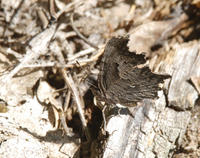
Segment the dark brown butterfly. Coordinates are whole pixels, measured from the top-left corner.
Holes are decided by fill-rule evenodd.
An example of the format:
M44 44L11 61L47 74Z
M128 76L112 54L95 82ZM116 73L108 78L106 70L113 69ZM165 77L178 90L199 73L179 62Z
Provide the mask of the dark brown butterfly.
M113 38L107 43L102 60L100 67L100 72L98 78L98 85L100 92L99 96L100 100L104 101L108 103L116 104L118 103L127 106L132 106L136 103L145 99L153 99L157 97L157 91L161 90L158 83L163 83L165 79L169 78L169 75L161 75L150 72L152 71L148 67L144 65L146 62L144 54L137 54L134 52L129 52L127 45L128 41L128 38L121 37L119 38Z

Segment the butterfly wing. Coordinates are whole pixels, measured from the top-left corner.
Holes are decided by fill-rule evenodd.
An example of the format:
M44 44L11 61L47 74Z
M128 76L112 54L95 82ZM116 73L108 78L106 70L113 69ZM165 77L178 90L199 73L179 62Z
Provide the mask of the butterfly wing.
M108 102L115 103L119 103L128 105L132 105L128 103L135 103L142 100L146 98L152 99L157 97L157 91L160 90L159 83L163 83L165 78L169 78L169 75L159 75L151 72L151 71L145 64L146 60L144 55L140 54L136 54L133 52L129 52L127 46L128 38L112 38L108 43L105 49L104 55L102 61L100 71L98 78L98 85L103 96Z
M123 77L125 74L119 77L117 81L110 86L109 87L106 92L108 98L113 99L113 102L123 104L135 103L143 100L144 99L153 99L157 97L157 91L162 90L160 89L159 84L164 82L164 79L168 78L170 76L166 75L160 75L152 73L150 69L147 67L143 67L145 68L135 68L128 72L128 74L124 77ZM125 69L123 73L126 73ZM122 68L120 71L124 70Z

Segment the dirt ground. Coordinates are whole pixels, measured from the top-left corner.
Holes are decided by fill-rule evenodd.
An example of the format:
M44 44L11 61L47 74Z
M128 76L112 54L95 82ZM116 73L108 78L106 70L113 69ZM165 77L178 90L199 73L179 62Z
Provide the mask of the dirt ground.
M128 44L129 50L138 53L146 52L147 58L153 71L158 71L153 68L160 64L159 71L162 71L162 61L166 56L176 48L181 45L183 49L188 44L200 42L200 0L165 0L161 1L155 0L51 0L1 0L0 3L0 157L3 158L32 158L42 158L91 157L92 149L87 140L96 140L99 132L102 128L102 122L103 118L101 108L94 105L94 93L92 93L91 87L97 87L97 80L104 48L107 41L113 37L124 36L128 36L130 40ZM194 87L197 97L191 96L189 105L183 104L182 108L172 107L178 111L190 111L191 117L180 145L177 145L174 151L169 157L178 158L195 158L200 157L200 103L199 99L200 91L200 73L196 76L188 79ZM170 69L170 75L173 75L173 69ZM171 62L168 58L164 61ZM187 64L187 58L184 63Z

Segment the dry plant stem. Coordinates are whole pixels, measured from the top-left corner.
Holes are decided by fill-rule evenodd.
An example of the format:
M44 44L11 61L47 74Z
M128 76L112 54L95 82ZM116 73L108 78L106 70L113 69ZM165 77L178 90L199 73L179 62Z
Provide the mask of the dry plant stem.
M81 39L91 46L96 49L98 49L98 46L97 46L89 41L88 40L88 39L81 34L75 26L74 24L73 17L73 12L70 17L70 19L71 25L73 29Z
M77 62L78 60L79 66L83 66L89 64L87 63L93 62L99 59L99 58L103 53L103 48L102 50L103 46L102 49L101 47L97 54L93 55L91 58L87 59L81 59L77 60L77 59L70 63L70 62L67 64L72 65L70 64L75 65Z
M65 98L65 103L64 104L63 111L66 112L70 102L71 95L71 91L68 90L67 94Z
M24 58L22 62L18 65L5 77L4 81L8 81L16 74L25 66L22 64L29 62L32 58L33 60L33 55L34 57L36 53L32 52L32 50L28 50L30 51L30 54L27 54Z
M83 127L83 129L84 129L87 140L90 141L91 139L88 128L87 127L86 118L85 120L83 109L82 111L82 107L84 107L84 104L83 99L82 99L78 89L75 84L70 73L69 72L67 73L65 69L61 69L62 74L66 83L71 90L74 96L77 106L79 114Z
M45 30L32 39L29 43L29 47L27 47L26 55L21 60L21 61L8 75L3 78L3 81L6 82L10 81L11 78L18 73L21 69L25 67L25 65L29 63L30 62L32 62L38 58L38 57L46 52L47 52L47 48L50 41L54 35L56 27L56 25L52 25L51 27Z
M23 4L25 0L21 0L21 1L18 6L14 11L14 12L11 17L9 21L8 26L10 25L13 19ZM5 27L3 31L3 38L5 35L6 31L8 27Z
M71 134L69 129L66 123L66 118L65 113L68 107L71 95L71 93L72 92L68 91L66 97L65 96L65 101L64 106L63 106L56 101L55 98L51 98L53 99L50 101L52 104L53 105L53 109L55 117L55 129L58 129L59 122L59 118L60 120L64 130L66 133L66 134L70 135ZM59 92L57 91L61 91L67 88L61 88L63 89L55 90L54 94L55 93Z
M66 39L70 37L76 36L76 32L72 31L68 32L67 32L65 36Z
M103 108L102 113L104 126L103 129L104 127L104 131L108 131L106 129L106 123L107 125L106 120L105 114L106 106L106 104Z
M84 66L92 62L95 62L103 53L103 49L99 49L101 50L96 54L94 55L89 59L77 59L72 61L67 64L57 64L53 62L48 63L44 64L27 64L22 67L25 68L31 68L46 67L51 67L66 68L72 68L76 66L77 66L77 60L78 62L80 67L83 66ZM81 55L81 52L80 53Z
M72 61L75 60L80 57L83 56L87 55L95 51L95 49L93 48L88 48L88 49L81 51L70 57L68 57L68 61Z
M59 117L64 130L65 130L66 134L70 134L70 132L68 127L66 123L65 114L63 111L60 113L59 112Z
M74 6L77 5L77 6L82 4L85 2L81 0L82 1L78 0L76 1L74 1L65 6L62 10L58 11L56 17L59 18L65 11L65 13L69 12L74 9Z
M43 30L45 27L46 29L49 23L48 19L45 13L42 9L43 8L39 8L37 11L38 16L42 23Z
M55 0L49 0L48 4L49 2L49 11L50 13L53 18L57 19L57 15L55 9Z
M22 55L18 52L15 51L10 48L7 48L0 46L0 50L1 54L3 54L7 56L10 54L11 54L17 58L18 59L22 58Z

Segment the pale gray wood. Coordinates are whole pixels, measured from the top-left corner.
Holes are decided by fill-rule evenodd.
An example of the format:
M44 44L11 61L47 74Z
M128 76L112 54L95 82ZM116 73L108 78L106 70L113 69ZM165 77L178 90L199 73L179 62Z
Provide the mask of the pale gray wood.
M108 131L109 135L107 140L104 139L104 145L102 145L101 153L99 157L108 158L152 158L159 157L163 158L172 157L174 150L178 148L181 143L183 136L185 133L191 115L191 111L198 96L198 94L194 87L188 82L191 76L200 76L200 62L199 43L193 42L174 46L172 51L169 52L161 57L155 57L149 64L154 64L153 69L158 70L163 73L164 72L172 75L171 81L166 82L165 87L168 91L165 96L162 90L159 93L159 99L153 101L151 100L144 100L141 105L131 109L129 109L134 116L134 118L126 112L122 114L119 109L119 114L111 115L105 111L106 119L107 117L106 131ZM121 111L124 111L121 107Z

